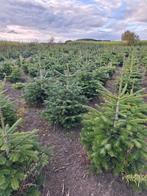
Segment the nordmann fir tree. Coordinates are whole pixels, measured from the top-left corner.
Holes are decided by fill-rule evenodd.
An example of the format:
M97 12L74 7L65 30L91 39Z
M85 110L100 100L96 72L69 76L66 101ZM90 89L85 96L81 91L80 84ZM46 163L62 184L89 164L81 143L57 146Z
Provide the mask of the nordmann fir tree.
M116 174L122 175L139 173L143 171L145 166L145 161L147 157L147 151L146 146L145 139L147 135L147 129L145 123L147 120L146 114L147 106L143 100L142 90L134 92L132 88L128 94L128 83L122 88L123 79L124 75L122 73L121 80L119 86L118 94L113 94L107 90L105 88L102 93L105 101L102 105L95 108L90 108L88 113L84 115L83 124L84 126L81 135L81 140L85 147L87 151L92 164L97 172L104 171L110 171Z
M82 115L87 111L84 105L88 102L87 101L86 97L81 93L81 88L73 77L74 76L70 74L68 68L64 73L64 74L59 73L60 77L55 80L52 81L48 87L48 90L46 87L46 93L48 94L47 98L45 102L46 109L43 113L46 119L55 124L57 124L67 129L77 126L81 121Z
M50 151L49 149L45 148L39 143L37 133L34 129L34 131L26 132L27 131L22 132L18 131L17 126L21 123L21 119L15 121L15 118L11 118L15 115L14 109L13 111L11 102L7 100L2 91L4 87L4 83L2 81L0 84L0 196L4 196L17 195L17 192L22 195L26 191L31 189L36 193L38 192L37 189L36 179L40 174L43 168L48 162ZM32 194L33 196L33 191Z
M15 112L16 112L14 107L13 106L13 105L9 100L4 94L5 91L4 90L6 79L6 78L2 81L0 81L0 108L3 114L4 119L4 123L9 124L10 126L14 124L17 119ZM1 120L0 122L0 127L1 125Z
M80 71L79 72L77 75L77 79L79 82L79 86L81 87L82 93L87 98L90 100L98 96L99 94L99 90L101 89L101 85L103 85L105 84L107 80L111 78L113 73L114 73L115 67L115 66L110 65L99 67L95 69L91 70L88 70L88 68Z
M123 88L126 84L127 82L127 87L126 92L130 92L132 89L133 91L134 92L140 89L141 87L142 79L144 68L141 66L140 65L139 58L135 50L133 50L133 51L129 58L126 59L124 68L123 69L123 78L121 78L122 80L122 86ZM118 85L119 87L119 82Z
M17 194L17 190L21 196L26 191L32 188L33 187L34 192L40 194L37 190L37 186L36 181L38 176L40 175L41 171L45 165L47 165L50 152L46 149L41 146L38 141L38 137L36 133L36 131L26 132L21 132L17 131L17 127L20 123L21 119L20 119L10 127L4 123L4 120L1 108L0 111L0 119L1 123L0 130L0 196L8 196Z

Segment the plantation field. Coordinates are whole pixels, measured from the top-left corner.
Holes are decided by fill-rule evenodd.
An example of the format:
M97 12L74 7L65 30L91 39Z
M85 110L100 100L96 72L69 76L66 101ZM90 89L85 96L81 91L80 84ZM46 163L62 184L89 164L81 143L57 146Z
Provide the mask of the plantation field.
M67 196L145 196L147 185L146 167L147 149L146 143L147 131L146 123L147 99L147 47L145 42L137 46L128 47L121 43L107 43L77 42L62 44L23 44L2 42L0 45L0 196L18 195Z

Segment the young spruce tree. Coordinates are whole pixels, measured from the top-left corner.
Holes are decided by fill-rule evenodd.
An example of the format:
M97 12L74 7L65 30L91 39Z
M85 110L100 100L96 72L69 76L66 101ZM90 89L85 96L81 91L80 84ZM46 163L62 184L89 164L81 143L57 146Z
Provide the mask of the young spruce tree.
M134 92L132 90L128 94L127 83L123 88L122 85L123 80L122 79L119 85L119 90L118 94L113 94L106 89L102 92L105 100L103 104L94 108L90 108L88 113L84 117L83 124L84 126L81 135L81 140L85 147L88 152L89 157L93 165L97 172L104 171L110 171L120 175L138 173L144 169L145 160L147 156L147 151L145 139L147 135L147 129L145 123L147 120L146 114L147 108L147 104L143 100L142 90Z

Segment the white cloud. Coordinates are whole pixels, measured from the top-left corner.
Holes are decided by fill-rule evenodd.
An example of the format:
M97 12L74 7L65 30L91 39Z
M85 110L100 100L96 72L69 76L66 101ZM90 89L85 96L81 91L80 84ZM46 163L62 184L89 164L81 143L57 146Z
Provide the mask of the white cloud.
M127 6L126 15L127 20L131 22L133 21L136 22L146 22L147 24L147 0L127 0L126 2Z
M48 40L52 37L55 37L56 39L56 41L65 40L64 36L61 36L59 35L55 32L50 33L50 34L46 31L42 31L38 30L28 27L21 26L15 25L8 25L3 32L0 32L0 39L4 40L19 41L27 42L34 41L39 41L44 42Z
M117 9L121 4L122 2L122 0L110 0L112 1L108 0L96 0L94 1L98 4L96 5L101 7L101 9L106 10L104 11L109 13L107 14L111 14L113 10Z

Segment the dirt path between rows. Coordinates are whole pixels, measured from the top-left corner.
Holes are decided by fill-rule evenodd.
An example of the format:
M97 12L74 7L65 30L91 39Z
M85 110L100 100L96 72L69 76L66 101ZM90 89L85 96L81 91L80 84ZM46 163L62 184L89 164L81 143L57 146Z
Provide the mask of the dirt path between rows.
M45 181L42 190L42 196L140 196L145 196L145 194L137 193L133 192L120 178L115 178L110 174L106 174L94 175L90 170L89 162L81 144L80 143L80 131L78 130L67 132L58 128L52 126L48 124L45 120L40 117L41 109L31 108L26 107L25 103L22 97L22 92L12 88L11 84L6 84L7 94L10 99L14 101L16 108L24 110L24 120L22 128L26 131L29 131L33 129L38 129L40 137L41 142L45 145L50 145L53 149L54 153L52 158L49 164L46 168L44 172ZM107 84L107 87L113 91L115 82L116 75L118 75L120 70L117 70L116 74L113 77Z

